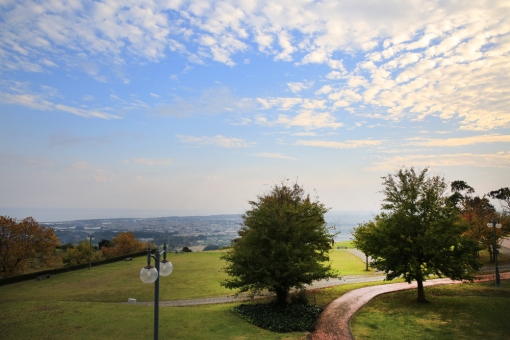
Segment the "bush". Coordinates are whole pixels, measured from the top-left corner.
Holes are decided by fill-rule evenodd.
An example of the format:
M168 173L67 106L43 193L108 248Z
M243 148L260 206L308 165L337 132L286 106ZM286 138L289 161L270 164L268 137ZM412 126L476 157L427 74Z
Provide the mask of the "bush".
M231 311L250 323L267 330L280 333L287 332L305 331L312 332L315 330L315 325L318 318L323 310L321 307L304 304L300 301L294 301L284 307L280 307L274 302L267 304L242 304L233 308Z
M203 250L204 251L217 250L221 247L218 245L210 245L206 246Z

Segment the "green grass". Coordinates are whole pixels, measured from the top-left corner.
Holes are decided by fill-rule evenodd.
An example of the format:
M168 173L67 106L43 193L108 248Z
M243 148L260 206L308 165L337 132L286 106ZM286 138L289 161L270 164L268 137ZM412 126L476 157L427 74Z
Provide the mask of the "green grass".
M336 249L330 252L330 259L332 262L332 267L340 272L340 276L353 275L362 275L373 274L374 270L369 268L369 271L365 271L365 262L358 257L350 253L346 250L338 250Z
M134 297L139 301L153 301L154 285L143 284L139 278L139 273L147 258L139 257L129 261L124 261L72 272L54 275L49 279L39 281L33 280L0 287L0 321L2 328L2 339L88 339L92 338L111 339L144 339L152 337L153 306L118 304ZM263 330L244 321L229 310L237 304L222 304L218 305L184 307L161 307L160 338L176 339L305 339L306 332L278 334ZM168 259L174 264L174 273L160 280L161 300L171 300L231 295L235 292L220 287L219 282L227 276L221 271L223 264L220 258L221 252L214 251L186 254L169 254ZM333 265L342 275L365 274L363 262L348 252L334 250L331 255ZM353 288L376 284L371 283L336 287L308 292L310 302L323 306ZM252 303L269 302L266 298Z
M153 286L141 283L139 273L142 267L146 265L146 257L139 257L129 261L123 261L115 263L72 272L53 275L50 279L39 281L32 280L1 287L0 292L0 301L8 302L21 301L72 301L95 302L125 302L129 298L135 298L139 301L153 301ZM236 292L222 287L218 283L228 277L221 270L223 263L220 259L221 251L207 252L169 254L167 258L173 263L174 270L170 276L161 278L160 285L160 300L176 300L233 295ZM345 251L332 251L331 258L334 268L339 270L341 275L365 274L363 263L360 259Z
M509 339L510 309L510 280L504 280L501 287L494 287L493 283L466 283L455 285L438 286L425 288L426 295L430 303L421 304L416 301L416 290L405 291L381 295L375 298L365 306L353 318L351 322L351 330L357 339L406 339L410 338L423 339Z
M0 303L0 318L2 326L2 339L151 339L153 335L153 307L147 306L107 303L37 301L39 302ZM269 339L305 339L305 332L299 332L283 334L273 333L256 327L244 321L231 312L232 304L186 307L160 307L160 325L159 334L161 339L215 339Z
M146 257L139 257L129 261L122 261L106 265L94 267L90 270L86 269L54 275L49 279L38 281L33 280L0 287L0 301L76 301L99 302L125 302L129 298L135 298L139 301L153 301L153 285L144 284L140 281L139 274L142 267L146 265ZM220 253L216 252L170 254L166 257L174 264L174 271L170 276L161 278L160 289L160 300L167 300L188 299L227 295L232 295L231 291L220 286L219 282L226 278L226 274L221 271L222 263L219 258Z
M481 251L480 253L480 257L479 259L483 266L495 266L495 262L490 262L490 256L488 252L489 251ZM499 252L498 257L498 265L503 265L510 264L510 257L505 254Z
M335 241L334 248L341 247L354 248L354 246L351 239L346 241L336 242Z

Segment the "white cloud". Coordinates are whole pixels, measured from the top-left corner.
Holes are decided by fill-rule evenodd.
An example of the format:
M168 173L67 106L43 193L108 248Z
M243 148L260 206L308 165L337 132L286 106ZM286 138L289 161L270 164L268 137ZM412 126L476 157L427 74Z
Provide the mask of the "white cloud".
M277 119L273 121L270 121L266 118L260 115L256 117L256 121L260 124L273 126L274 125L282 125L288 127L301 127L307 129L311 129L328 128L337 129L345 124L337 122L334 116L327 112L322 113L318 113L311 110L303 110L295 116L291 116L283 114L279 114Z
M413 138L408 139L413 145L439 147L445 147L453 146L451 147L488 143L506 143L510 142L510 135L499 135L493 134L491 135L482 135L467 137L452 138L442 139L427 139L419 137Z
M278 153L256 153L258 154L253 154L253 156L259 157L276 159L291 160L297 160L296 158L288 156L285 156Z
M0 67L4 70L21 70L29 72L49 72L57 67L80 68L98 81L110 81L107 73L112 65L119 66L134 62L159 62L172 53L184 54L190 62L205 63L208 59L231 66L236 65L234 56L257 49L279 61L289 62L300 56L300 66L311 63L322 63L332 70L324 75L327 80L338 81L343 86L333 86L340 91L354 91L348 98L340 98L329 104L331 108L355 108L360 103L376 110L382 108L387 111L380 118L398 120L405 119L422 120L431 115L447 120L457 119L463 130L485 130L510 126L510 118L505 99L510 97L510 64L507 59L510 48L510 26L507 22L510 12L505 0L495 0L488 3L477 1L464 1L462 7L455 3L395 0L372 3L368 6L356 0L315 2L304 0L263 1L259 2L220 0L211 3L201 0L163 2L153 1L120 3L112 1L92 3L47 1L36 5L30 0L20 0L3 7L0 23ZM338 54L352 55L357 63L354 70L347 70ZM297 92L304 88L292 82L291 89ZM365 55L363 60L356 61L361 54Z
M471 154L471 153L431 155L414 155L396 156L391 158L387 158L375 163L372 167L367 167L366 170L381 171L392 171L406 165L411 165L414 167L427 167L431 166L436 167L458 167L462 166L475 167L487 167L510 168L510 152L505 153L489 154Z
M135 159L126 160L125 159L124 164L141 164L150 166L157 165L167 165L172 164L172 160L167 158L161 159L157 159L137 158L133 158Z
M303 90L310 88L314 85L314 82L312 81L306 81L304 82L288 82L287 84L288 86L292 92L297 93Z
M13 94L2 92L0 92L0 103L12 105L18 105L44 111L49 111L54 110L61 111L88 118L90 117L106 119L118 119L118 116L94 110L83 109L61 104L56 104L45 99L41 95L35 94Z
M205 136L201 137L192 136L176 135L176 136L181 142L189 144L202 145L215 145L219 147L228 148L237 148L250 147L256 144L255 142L248 142L242 139L238 138L230 138L219 135L212 137Z
M331 141L317 140L299 140L294 143L297 145L311 146L320 147L330 148L345 149L351 149L367 147L372 147L381 145L383 141L377 140L348 140L344 142Z

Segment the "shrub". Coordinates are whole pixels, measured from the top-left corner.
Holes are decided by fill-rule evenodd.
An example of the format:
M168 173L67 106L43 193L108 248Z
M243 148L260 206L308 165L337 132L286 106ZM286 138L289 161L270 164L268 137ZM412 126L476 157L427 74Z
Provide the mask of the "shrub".
M274 302L267 304L242 304L233 308L231 311L250 323L267 330L280 333L287 332L305 331L312 332L315 330L315 323L323 310L321 307L304 304L300 301L294 301L284 307L280 307Z

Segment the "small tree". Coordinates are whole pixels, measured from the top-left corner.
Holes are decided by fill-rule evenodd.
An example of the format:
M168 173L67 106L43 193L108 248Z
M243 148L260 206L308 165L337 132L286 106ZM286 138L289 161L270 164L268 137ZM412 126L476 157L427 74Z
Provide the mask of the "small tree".
M68 249L67 254L63 259L63 261L66 266L70 266L87 263L89 262L89 258L92 261L97 261L101 259L101 252L91 252L90 244L88 239L84 239L78 243L78 245Z
M119 232L116 237L113 238L109 247L101 247L102 256L107 258L129 254L141 251L147 249L147 244L135 238L134 232L128 231L130 232Z
M400 169L395 175L383 177L384 194L383 213L377 216L374 223L366 227L370 230L359 233L360 239L354 241L372 255L372 267L385 272L387 280L401 276L409 283L416 280L418 288L418 301L426 302L423 283L431 274L454 279L473 279L473 273L479 269L481 265L475 257L480 245L473 239L465 234L467 230L466 224L459 221L458 209L446 193L447 184L441 176L427 177L427 168L417 174L413 169Z
M241 292L250 291L254 294L266 289L276 294L276 300L279 305L285 305L290 288L304 288L304 284L311 284L313 280L334 277L336 274L328 263L331 246L331 240L334 235L330 234L323 215L329 210L322 203L312 200L297 183L291 186L281 183L281 185L275 185L269 193L257 197L257 201L250 201L251 209L244 214L242 227L238 233L240 237L233 243L229 252L221 257L228 263L224 269L230 278L220 284L225 287L231 289L239 288Z
M354 246L365 254L366 271L369 271L369 264L368 257L371 256L370 252L371 246L369 242L372 238L367 234L373 232L375 226L373 221L368 221L370 222L360 224L358 227L353 230L351 234L354 236L353 242Z
M6 216L0 216L0 274L5 277L9 277L23 273L25 266L29 260L35 261L40 265L48 266L61 258L55 255L55 250L60 244L59 240L52 228L45 228L45 226L40 226L31 216L19 221L17 219Z

